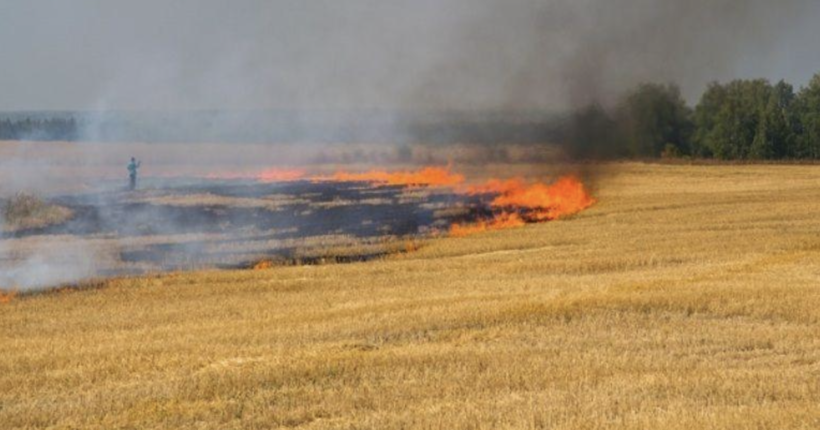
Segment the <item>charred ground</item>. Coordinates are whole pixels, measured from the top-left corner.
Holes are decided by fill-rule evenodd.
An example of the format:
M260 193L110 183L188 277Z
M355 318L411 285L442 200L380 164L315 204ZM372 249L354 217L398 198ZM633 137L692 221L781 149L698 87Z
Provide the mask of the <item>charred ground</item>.
M73 215L67 221L44 227L24 229L3 234L5 240L25 242L32 239L73 237L91 240L104 244L114 263L100 268L98 275L110 275L211 267L216 268L248 267L262 260L282 262L361 261L398 251L401 247L392 246L395 241L426 237L447 231L452 224L491 217L493 212L487 205L487 196L459 194L443 189L351 182L298 181L282 183L262 183L236 180L232 181L199 180L195 183L166 181L165 185L136 192L110 191L100 193L65 195L50 199L53 203L69 209Z

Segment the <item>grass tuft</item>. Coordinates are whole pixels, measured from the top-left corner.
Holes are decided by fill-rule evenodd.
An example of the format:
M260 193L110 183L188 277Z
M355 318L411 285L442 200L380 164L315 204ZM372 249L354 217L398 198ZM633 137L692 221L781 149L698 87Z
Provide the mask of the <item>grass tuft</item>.
M39 197L32 194L20 192L6 201L2 208L2 214L4 222L2 227L7 231L16 231L20 230L45 227L61 223L69 219L72 215L71 209L48 203Z

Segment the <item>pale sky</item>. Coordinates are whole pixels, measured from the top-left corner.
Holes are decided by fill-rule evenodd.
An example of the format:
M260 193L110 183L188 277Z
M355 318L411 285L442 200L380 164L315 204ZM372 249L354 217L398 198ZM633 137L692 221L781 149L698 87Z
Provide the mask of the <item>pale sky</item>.
M458 109L463 110L560 109L594 100L605 101L640 81L676 81L693 103L709 81L745 77L762 77L804 85L820 68L820 1L805 0L399 0L0 0L0 110L175 109Z

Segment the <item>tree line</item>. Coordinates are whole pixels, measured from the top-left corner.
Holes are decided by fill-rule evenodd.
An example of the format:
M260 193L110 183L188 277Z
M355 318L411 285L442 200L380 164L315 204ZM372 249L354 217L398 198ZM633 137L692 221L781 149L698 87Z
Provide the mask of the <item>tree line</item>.
M796 92L792 85L783 81L773 84L764 79L736 80L726 83L711 83L694 108L688 107L675 84L642 84L622 98L614 108L608 109L593 105L572 114L563 132L569 151L580 157L597 158L645 158L686 156L696 158L712 158L724 160L820 159L820 74L813 77L807 86Z
M563 142L569 153L577 158L598 159L676 157L709 158L724 160L763 160L820 159L820 73L797 92L792 85L782 81L773 84L764 79L736 80L726 83L711 83L693 108L688 106L676 85L647 83L637 86L610 109L593 104L560 119L538 116L488 116L468 117L435 115L435 120L410 118L386 125L377 122L355 121L345 127L332 124L323 127L321 122L293 130L287 115L273 115L269 121L264 112L243 122L229 121L230 126L218 127L212 114L191 114L172 121L167 118L149 120L114 114L106 120L96 122L98 139L109 141L289 141L354 142L367 139L385 142L393 139L417 143L476 143L485 144ZM71 117L43 118L0 118L0 140L76 140L83 134L80 129L88 122Z
M0 140L30 140L53 141L71 141L76 139L78 135L78 126L77 121L73 118L32 119L28 118L14 120L10 119L6 119L0 120Z

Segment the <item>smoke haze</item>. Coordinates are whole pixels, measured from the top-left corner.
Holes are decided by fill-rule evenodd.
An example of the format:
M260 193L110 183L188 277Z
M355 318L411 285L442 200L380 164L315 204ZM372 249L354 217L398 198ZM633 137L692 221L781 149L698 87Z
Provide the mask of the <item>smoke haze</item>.
M495 112L514 112L518 122L529 113L559 113L591 103L607 105L638 82L653 81L678 83L691 104L711 80L758 77L804 84L820 67L818 51L820 3L810 0L541 0L236 0L118 1L102 0L6 0L0 3L0 111L81 111L79 140L128 142L99 151L99 146L79 143L56 149L33 144L0 146L0 198L21 190L53 195L64 181L54 179L54 173L81 183L85 194L122 189L129 156L147 160L144 172L173 165L177 172L205 175L220 162L241 169L252 163L297 165L308 160L302 147L290 154L274 153L268 143L357 141L401 143L419 133L406 131L416 118L431 131L423 140L434 143L440 134L453 141L475 141L476 132L490 142L497 140L487 119ZM9 242L0 239L0 285L32 289L83 279L99 273L100 250L92 239L68 239L58 244L32 241L11 260L2 260L11 253ZM437 130L434 123L455 112L480 112L481 125L465 138L449 129ZM186 144L158 149L133 142L255 142L238 151L229 146L219 151L201 143L194 152ZM544 137L537 119L528 135ZM121 248L133 245L128 237L116 245Z
M135 2L92 0L10 0L0 4L0 58L4 58L4 72L0 77L0 110L107 110L263 109L514 110L559 110L594 101L606 102L637 81L674 81L680 84L692 102L710 80L758 76L804 84L820 67L820 59L815 46L819 31L814 23L820 4L810 0L701 0L679 1L637 0L545 0L285 1L154 0Z

